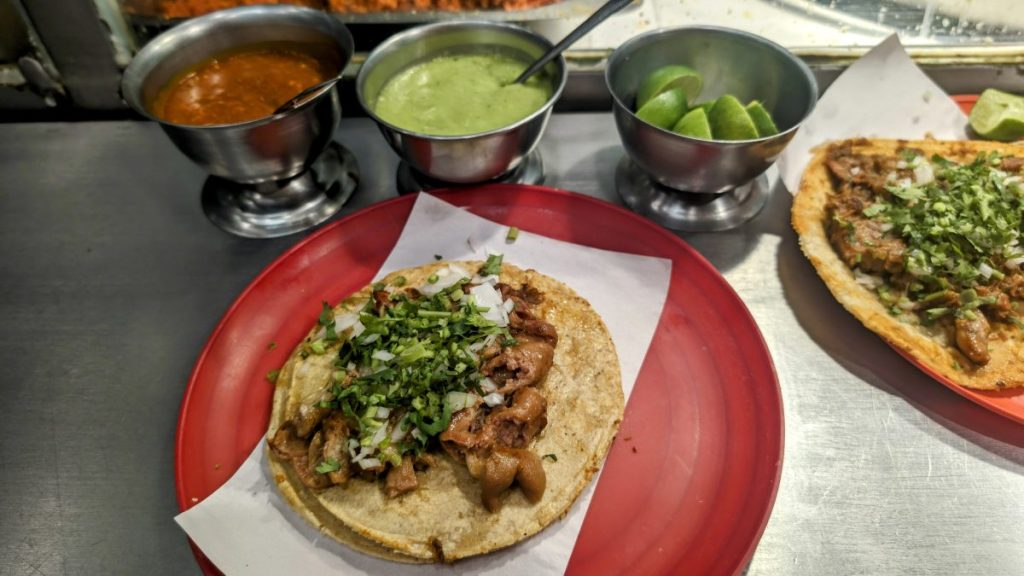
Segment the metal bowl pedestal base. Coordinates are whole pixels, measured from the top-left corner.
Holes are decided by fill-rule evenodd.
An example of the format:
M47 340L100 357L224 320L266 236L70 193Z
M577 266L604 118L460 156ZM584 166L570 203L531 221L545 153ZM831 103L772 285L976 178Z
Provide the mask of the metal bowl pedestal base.
M333 141L316 161L305 171L289 179L256 184L244 184L214 176L208 178L201 193L203 210L212 222L229 233L248 238L269 238L283 236L311 228L323 222L338 212L351 196L359 181L358 165L352 153Z
M616 189L626 205L632 210L667 228L678 231L693 232L719 231L734 228L753 218L764 206L770 193L768 178L763 173L752 181L730 191L718 194L695 193L676 190L657 183L635 163L628 156L624 156L616 168Z
M403 161L399 164L397 171L397 190L401 195L443 188L456 189L460 187L477 186L494 183L538 185L543 183L545 178L543 161L538 151L534 150L522 160L518 166L501 176L484 182L469 184L448 183L431 178L415 170L407 163Z

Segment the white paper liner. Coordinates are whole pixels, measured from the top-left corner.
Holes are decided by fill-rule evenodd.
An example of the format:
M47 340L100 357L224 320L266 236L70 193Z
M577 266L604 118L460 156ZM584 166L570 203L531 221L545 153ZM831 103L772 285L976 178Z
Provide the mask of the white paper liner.
M463 573L504 575L564 573L597 481L590 483L567 515L534 537L501 551L459 562L453 566L397 564L360 554L317 532L286 504L272 485L262 440L230 480L205 500L174 518L205 554L225 574L279 575L284 574L358 574L421 575ZM448 260L485 259L489 251L504 253L505 261L524 268L532 268L565 282L591 303L607 324L619 354L624 392L628 398L657 325L667 295L671 270L671 260L598 250L521 231L515 243L506 243L508 228L459 209L429 195L420 194L398 242L376 277L394 270L432 262L436 253Z
M835 80L819 101L813 113L802 125L779 159L778 164L782 181L793 195L798 191L801 178L817 146L829 141L860 137L902 139L923 139L927 137L949 140L967 139L967 120L957 104L914 63L904 49L896 35L892 35L855 62Z

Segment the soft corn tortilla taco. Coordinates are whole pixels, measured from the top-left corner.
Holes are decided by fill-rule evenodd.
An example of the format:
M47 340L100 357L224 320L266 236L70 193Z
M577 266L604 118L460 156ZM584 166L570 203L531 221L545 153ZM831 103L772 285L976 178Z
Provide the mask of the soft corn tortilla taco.
M818 148L804 175L792 208L792 221L802 249L837 300L864 325L932 371L960 385L980 390L1024 386L1024 333L1020 319L1024 289L1024 242L1019 241L1024 192L1021 184L1024 150L1015 145L970 141L907 141L858 139L832 143Z
M546 425L512 452L532 452L532 461L541 463L546 480L542 495L532 494L534 502L517 487L501 492L494 512L484 506L480 475L483 459L476 461L476 477L470 472L474 454L437 449L438 439L429 441L431 465L415 472L415 489L391 496L391 478L384 482L358 478L358 465L348 462L354 476L340 485L309 487L296 472L301 467L269 448L271 470L285 499L309 522L340 542L367 554L398 561L419 562L450 561L503 548L531 536L564 515L600 466L621 421L624 403L618 359L606 326L591 306L566 285L537 272L503 264L497 281L525 295L531 287L528 317L557 329L557 340L546 375L528 388L546 398ZM278 376L267 439L272 439L293 424L326 396L338 379L338 343L319 353L310 353L310 344L323 336L324 328L318 325L290 357ZM436 263L392 273L379 283L394 292L431 285L441 275L448 277L452 270L465 270L479 282L482 262ZM343 318L364 307L375 291L368 286L333 308L334 318ZM475 410L512 411L524 390L515 390L503 403L487 409L477 398ZM488 373L507 389L519 374L502 369ZM525 346L536 340L530 333L519 332L515 339ZM452 409L447 434L455 427L460 413ZM486 365L487 349L480 350L480 365ZM463 448L444 434L448 447ZM353 336L338 330L341 342ZM312 470L312 461L305 460L303 470ZM354 444L347 458L362 449Z

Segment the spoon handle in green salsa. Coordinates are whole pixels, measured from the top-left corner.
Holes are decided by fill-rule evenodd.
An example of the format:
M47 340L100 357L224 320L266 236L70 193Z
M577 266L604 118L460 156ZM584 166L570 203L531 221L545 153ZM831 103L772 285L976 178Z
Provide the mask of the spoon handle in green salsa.
M545 53L513 81L513 83L522 83L550 62L576 41L606 19L632 2L634 0L609 0L571 32L556 45Z

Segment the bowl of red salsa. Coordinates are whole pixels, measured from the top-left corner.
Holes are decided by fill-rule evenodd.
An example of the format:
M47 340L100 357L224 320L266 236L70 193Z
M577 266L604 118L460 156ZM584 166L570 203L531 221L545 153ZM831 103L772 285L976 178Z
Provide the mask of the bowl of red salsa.
M336 89L329 90L286 112L274 114L276 109L301 91L340 74L353 54L353 39L345 26L325 13L300 7L268 5L224 10L193 19L168 30L147 44L130 63L122 79L122 97L137 112L159 124L182 152L213 175L243 183L279 181L303 172L326 148L341 120L341 105Z

